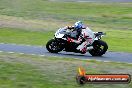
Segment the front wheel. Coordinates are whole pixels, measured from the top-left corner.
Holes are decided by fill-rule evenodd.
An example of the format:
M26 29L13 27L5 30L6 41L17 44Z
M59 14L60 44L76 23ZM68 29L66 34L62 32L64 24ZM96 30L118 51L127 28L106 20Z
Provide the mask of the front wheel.
M52 53L57 53L63 50L64 49L62 45L60 45L62 44L58 42L54 39L52 39L48 41L46 45L47 50Z
M93 49L88 52L93 56L103 56L101 55L105 54L106 50L107 52L108 47L107 43L101 40L98 40L94 41L93 45Z

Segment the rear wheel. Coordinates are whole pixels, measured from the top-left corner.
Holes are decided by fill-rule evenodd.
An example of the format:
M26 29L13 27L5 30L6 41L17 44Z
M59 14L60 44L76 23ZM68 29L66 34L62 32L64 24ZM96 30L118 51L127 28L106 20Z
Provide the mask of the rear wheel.
M90 50L89 53L93 56L103 56L101 55L105 54L106 50L107 52L108 47L107 43L101 40L96 40L95 42L94 40L93 47L95 49Z
M62 45L60 45L62 44L57 41L53 39L52 39L48 41L46 45L47 50L52 53L57 53L63 50L64 49Z

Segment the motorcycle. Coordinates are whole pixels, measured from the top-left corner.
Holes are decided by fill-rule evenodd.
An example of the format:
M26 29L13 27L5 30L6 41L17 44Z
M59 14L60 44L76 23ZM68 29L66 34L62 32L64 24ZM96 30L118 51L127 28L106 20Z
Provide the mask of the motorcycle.
M68 37L74 38L72 37L72 33L71 32L66 30L62 28L61 28L57 30L54 36L55 36L55 37L47 42L46 47L49 52L53 53L57 53L62 51L71 52L79 53L83 54L85 54L76 49L80 44L78 44L71 42L70 43L67 41ZM100 39L106 34L102 32L94 32L95 38L94 37L94 42L90 45L87 46L87 52L88 52L93 56L101 56L106 53L106 52L108 48L108 46L106 42Z

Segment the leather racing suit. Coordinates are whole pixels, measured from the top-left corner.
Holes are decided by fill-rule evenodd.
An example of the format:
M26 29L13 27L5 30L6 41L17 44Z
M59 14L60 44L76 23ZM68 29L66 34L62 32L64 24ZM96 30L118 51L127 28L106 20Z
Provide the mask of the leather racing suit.
M89 45L93 43L94 41L95 36L93 32L90 28L86 27L76 30L73 29L75 29L74 26L67 26L63 28L67 30L73 30L71 32L71 36L74 35L72 36L74 37L70 37L66 40L69 42L73 42L79 44L81 44L77 47L77 51L78 50L82 53L84 53L82 54L86 53L87 49L87 45ZM82 43L82 40L86 40L84 41Z

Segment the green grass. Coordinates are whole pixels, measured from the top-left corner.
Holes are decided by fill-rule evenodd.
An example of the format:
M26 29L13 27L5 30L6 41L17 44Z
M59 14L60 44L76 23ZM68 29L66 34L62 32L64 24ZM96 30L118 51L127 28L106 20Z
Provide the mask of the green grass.
M37 45L41 45L41 46L46 44L48 40L52 39L54 37L53 34L54 36L54 31L31 31L22 29L6 28L0 28L0 42L5 43L9 43L24 44ZM132 52L132 41L131 43L132 37L132 31L128 30L127 31L123 30L104 30L105 33L106 31L106 35L107 36L103 37L103 40L107 42L109 47L109 51L117 51L128 52Z
M127 31L125 30L108 30L107 32L106 30L106 35L107 36L103 37L103 40L107 42L109 46L109 50L112 51L121 51L128 52L132 52L132 47L131 49L132 45L132 41L131 43L132 39L132 35L131 37L132 33L132 31L128 30Z
M41 20L45 22L49 20L57 22L61 21L62 23L69 22L69 23L74 22L78 20L83 20L86 24L95 26L92 28L103 26L102 28L105 27L115 29L131 29L132 18L132 14L131 10L132 6L132 3L86 3L68 2L52 2L45 0L34 0L36 1L28 0L11 0L13 1L7 0L0 0L0 15L3 15L17 17L21 17L25 19L34 19ZM59 23L58 25L60 25Z
M25 44L36 45L45 45L48 40L52 38L54 34L53 34L52 30L51 32L45 32L47 31L41 32L35 31L31 31L20 29L6 28L0 28L0 32L1 30L0 35L0 42L9 43Z
M37 87L41 88L41 86L44 86L43 82L47 82L46 81L43 75L38 71L37 71L31 66L27 64L15 62L7 62L0 60L0 71L1 69L0 74L1 74L0 77L0 87L3 88L39 88Z
M125 63L107 62L100 62L93 60L80 60L69 58L64 58L46 57L34 56L28 55L10 54L4 53L0 53L0 88L46 88L80 88L83 86L78 85L75 80L75 77L77 73L77 70L79 66L83 66L86 70L88 74L100 74L105 73L103 74L117 73L115 74L122 73L126 73L132 75L132 69L131 71L132 65L130 64ZM132 87L132 83L128 84L87 84L82 87L87 88L103 88L101 87L110 88L130 88Z

